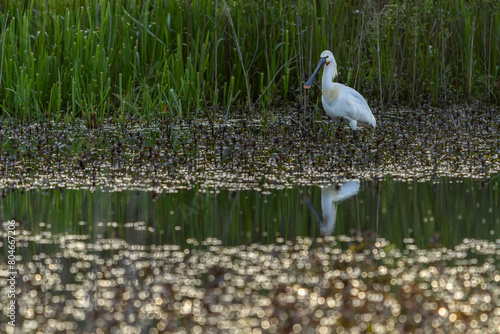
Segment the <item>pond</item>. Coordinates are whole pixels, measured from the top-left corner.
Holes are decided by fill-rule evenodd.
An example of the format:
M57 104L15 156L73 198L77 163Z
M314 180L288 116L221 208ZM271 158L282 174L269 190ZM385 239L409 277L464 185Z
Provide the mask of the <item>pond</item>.
M40 222L54 234L68 233L89 235L94 242L100 238L120 237L130 243L143 245L158 244L177 244L185 247L188 239L203 240L214 238L220 240L223 245L236 245L256 243L273 243L277 238L292 239L299 237L309 237L370 232L401 246L403 238L413 238L418 246L424 248L430 243L453 247L465 238L494 240L498 235L494 232L500 228L499 176L487 182L468 179L443 178L439 182L395 181L388 178L378 181L364 181L354 180L322 186L303 186L290 189L259 191L231 191L213 188L200 191L197 187L172 193L156 193L136 191L106 192L99 191L56 189L27 191L21 190L11 191L1 201L3 219L10 217L22 222L24 228L36 234L41 232Z
M72 333L294 333L427 332L460 333L475 330L496 334L500 329L500 234L500 148L498 139L499 115L463 108L430 113L424 110L387 110L375 132L361 132L358 141L340 124L296 110L267 119L229 119L176 121L161 119L149 124L139 119L109 120L89 128L84 123L6 124L0 132L0 212L3 223L0 227L0 285L9 287L0 291L0 332L14 333L8 322L14 317L20 333Z
M94 333L103 328L130 333L215 333L223 331L246 332L289 332L320 333L373 331L378 332L462 332L475 327L495 333L500 323L500 275L498 269L500 241L496 232L500 226L499 190L500 176L487 181L444 178L438 182L396 181L389 178L376 181L354 180L326 185L264 191L191 188L169 193L130 191L111 192L61 189L13 190L2 196L1 205L3 217L15 217L17 233L17 284L22 290L18 303L23 332L64 332ZM2 304L8 298L1 294Z

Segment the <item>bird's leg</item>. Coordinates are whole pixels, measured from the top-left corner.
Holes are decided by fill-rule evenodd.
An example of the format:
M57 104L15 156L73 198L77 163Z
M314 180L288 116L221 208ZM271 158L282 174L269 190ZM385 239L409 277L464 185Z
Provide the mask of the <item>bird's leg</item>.
M356 130L353 130L353 132L354 140L357 141L357 139Z

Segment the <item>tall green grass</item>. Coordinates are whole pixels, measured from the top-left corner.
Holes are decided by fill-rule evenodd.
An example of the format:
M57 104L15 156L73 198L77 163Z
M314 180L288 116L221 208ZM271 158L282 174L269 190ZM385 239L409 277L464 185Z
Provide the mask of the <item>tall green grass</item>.
M69 1L60 0L0 2L0 48L1 56L0 104L2 115L26 120L52 117L58 120L69 120L80 117L92 119L113 116L123 119L130 114L187 118L201 116L209 117L236 104L249 113L272 109L289 102L309 103L307 97L318 98L318 89L306 94L301 85L316 66L321 50L332 50L339 65L339 80L361 91L374 104L414 104L429 99L436 103L448 100L459 102L475 98L498 104L500 96L499 56L500 46L500 4L496 0L390 1L313 1L307 0L241 2L203 0Z

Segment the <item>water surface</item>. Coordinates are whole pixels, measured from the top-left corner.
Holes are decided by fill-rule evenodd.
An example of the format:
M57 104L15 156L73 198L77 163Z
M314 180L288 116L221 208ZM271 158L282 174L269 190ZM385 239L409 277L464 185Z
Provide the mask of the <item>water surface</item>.
M404 238L413 237L419 247L438 244L452 247L466 238L495 240L500 224L499 176L488 181L479 182L469 179L442 179L438 182L394 181L388 178L380 181L351 180L343 184L326 184L322 186L305 186L289 189L262 191L229 191L221 189L192 189L160 194L148 192L132 191L111 192L59 189L26 191L16 190L7 193L1 201L3 220L14 219L20 221L23 227L36 233L40 231L40 223L46 224L55 233L89 234L94 241L100 238L121 237L130 243L147 244L174 244L185 245L187 239L205 240L209 238L216 238L226 245L234 245L254 243L273 243L278 237L292 239L298 236L308 237L358 233L372 233L399 245Z
M78 121L74 125L51 122L27 125L12 121L0 130L0 214L4 224L0 228L1 257L7 253L6 223L16 231L16 297L19 332L136 333L220 333L232 328L241 333L252 333L416 332L462 333L467 331L500 332L500 300L498 262L500 251L499 185L500 155L498 136L500 115L471 107L442 110L392 110L379 117L377 131L361 131L357 141L343 124L293 108L268 119L217 121L212 124L202 120L173 121L166 119L150 122L131 118L122 123L110 118L90 127ZM6 285L9 269L6 261L0 261L0 286ZM5 310L0 316L0 332L13 333L13 327L6 326ZM5 289L0 289L0 305L10 303Z

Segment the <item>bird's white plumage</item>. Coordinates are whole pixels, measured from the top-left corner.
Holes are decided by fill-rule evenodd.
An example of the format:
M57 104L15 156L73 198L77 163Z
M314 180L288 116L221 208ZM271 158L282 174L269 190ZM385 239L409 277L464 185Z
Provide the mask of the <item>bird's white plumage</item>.
M337 65L333 54L329 51L323 51L321 57L324 61L325 66L322 77L322 105L328 115L332 118L341 117L347 120L352 129L356 131L358 123L376 128L376 121L366 101L362 95L354 89L332 81L337 74ZM311 84L314 74L309 81Z
M348 121L352 129L356 130L358 122L364 125L368 125L374 128L376 127L376 121L366 101L362 96L362 95L355 90L342 84L332 82L332 87L326 88L329 90L335 90L339 92L329 93L323 88L322 104L324 109L331 118L342 117ZM337 95L337 98L327 98L333 95Z

